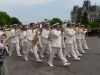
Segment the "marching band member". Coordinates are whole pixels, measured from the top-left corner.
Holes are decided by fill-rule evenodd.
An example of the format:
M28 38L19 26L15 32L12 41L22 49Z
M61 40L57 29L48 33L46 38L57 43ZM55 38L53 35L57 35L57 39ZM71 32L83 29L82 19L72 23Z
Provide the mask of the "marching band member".
M64 34L66 38L65 42L66 50L64 52L64 57L69 56L70 58L70 53L74 58L74 60L80 60L80 57L79 59L74 49L73 40L74 34L75 36L75 30L74 32L73 28L71 24L67 24L67 26L64 30L64 33L66 34Z
M23 44L22 33L22 28L24 27L20 26L19 27L19 39L20 43L19 41L20 50L24 49L23 48Z
M71 64L69 63L68 62L66 58L64 58L62 51L62 44L61 40L62 42L61 34L61 30L59 30L58 26L57 28L58 23L56 24L54 24L54 29L52 29L51 34L51 44L52 48L48 62L48 65L52 67L53 67L53 63L52 65L53 61L53 59L56 53L57 53L62 62L64 66L67 66Z
M73 29L75 32L75 36L74 34L73 41L74 49L77 55L78 56L82 56L82 53L81 55L77 47L76 34L77 31L76 28L75 24L73 24Z
M18 57L19 56L22 56L20 52L19 41L19 31L16 27L12 27L10 31L10 37L9 35L10 41L10 46L9 51L9 55L12 56L12 52L13 52L15 48L17 52Z
M1 37L1 41L3 44L5 48L7 53L8 53L7 41L8 37L7 39L7 34L5 28L3 29L3 33Z
M22 51L24 55L26 53L27 45L27 41L26 34L27 28L24 26L22 29L21 37L22 39L23 44L22 45Z
M81 29L83 29L82 34L81 32L82 40L82 44L85 50L86 48L88 50L89 49L86 42L85 37L85 36L87 32L87 29L83 26L85 25L81 25Z
M44 53L47 48L48 48L49 42L48 38L50 33L50 31L47 23L43 29L42 28L41 38L42 48L40 52L40 56L43 57L44 57Z
M33 50L34 56L35 54L36 61L41 61L38 54L36 49L36 45L38 40L36 39L37 37L37 32L35 36L32 31L31 24L30 26L27 30L26 33L27 43L27 47L26 52L24 56L24 58L27 62L28 58L28 56L31 50ZM34 40L34 41L33 42L33 40ZM34 43L34 44L33 45L33 43Z
M3 29L4 28L0 28L0 43L1 41L2 35L4 34Z
M82 35L83 29L81 29L79 25L77 25L76 29L77 33L76 31L76 37L78 48L80 51L80 52L84 54L86 52L83 50L82 43Z
M11 27L10 27L6 29L6 34L7 38L6 45L7 43L6 50L9 55L10 45L10 33Z

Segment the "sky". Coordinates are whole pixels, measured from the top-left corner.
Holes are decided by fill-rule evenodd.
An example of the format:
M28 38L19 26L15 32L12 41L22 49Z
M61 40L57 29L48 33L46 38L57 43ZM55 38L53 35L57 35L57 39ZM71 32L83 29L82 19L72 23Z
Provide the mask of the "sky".
M4 11L8 13L9 15L13 17L13 16L19 18L19 19L23 24L27 24L31 22L38 22L43 21L44 18L51 19L55 17L60 18L63 20L70 20L70 13L73 8L74 5L77 5L81 7L83 5L83 1L85 0L0 0L0 11ZM100 5L100 0L91 0L91 4L96 5L94 4L99 5Z

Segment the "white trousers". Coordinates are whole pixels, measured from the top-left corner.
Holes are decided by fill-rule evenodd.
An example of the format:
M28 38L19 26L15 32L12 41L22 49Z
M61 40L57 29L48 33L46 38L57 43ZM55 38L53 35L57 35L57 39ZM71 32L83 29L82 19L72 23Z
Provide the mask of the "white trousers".
M50 64L52 64L53 60L53 59L56 53L57 54L58 52L58 55L64 65L65 64L68 62L66 58L64 58L62 51L62 49L61 48L57 48L53 47L51 51L50 56L48 62Z
M27 46L27 42L23 42L23 44L22 49L23 53L26 53Z
M74 48L73 44L66 44L68 43L65 44L66 48L64 52L64 57L69 56L71 54L74 58L75 59L79 58L78 57L74 49Z
M23 40L21 39L19 39L20 43L19 41L20 50L24 49L23 48Z
M9 52L11 56L12 54L12 53L15 49L16 51L18 56L21 55L20 50L19 43L10 43L10 45Z
M35 45L34 47L33 44L28 44L27 42L27 46L26 51L24 55L24 58L27 59L28 59L28 56L31 50L33 50L34 55L36 59L36 61L40 60L39 56L37 52L37 46Z
M42 56L44 55L45 50L47 51L47 53L50 53L51 52L51 45L50 42L47 43L44 43L42 42L42 47L40 52L40 54ZM47 50L46 49L47 49Z
M82 41L82 45L84 48L85 49L90 49L88 47L85 39L80 40Z
M82 44L82 40L81 39L77 39L77 44L79 49L81 53L85 53L85 51L83 49Z
M76 51L77 56L81 55L80 54L78 50L76 41L73 42L75 53Z

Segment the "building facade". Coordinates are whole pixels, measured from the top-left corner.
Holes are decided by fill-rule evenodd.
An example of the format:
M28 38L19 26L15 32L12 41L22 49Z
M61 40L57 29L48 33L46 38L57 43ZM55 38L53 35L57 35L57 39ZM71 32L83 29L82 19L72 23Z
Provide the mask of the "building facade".
M83 7L75 6L74 6L72 11L71 12L71 21L75 23L80 22L81 23L82 18L84 14L87 14L87 18L89 22L91 22L95 20L100 20L100 7L96 5L91 5L91 1L89 0L84 0Z

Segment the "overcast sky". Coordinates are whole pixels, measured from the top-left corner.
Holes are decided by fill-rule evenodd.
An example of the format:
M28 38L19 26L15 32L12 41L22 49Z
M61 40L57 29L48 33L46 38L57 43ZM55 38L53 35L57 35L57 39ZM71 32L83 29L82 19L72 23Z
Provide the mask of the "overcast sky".
M69 20L70 18L70 13L74 5L78 5L81 6L83 5L83 1L85 0L0 0L0 11L6 11L10 16L14 16L20 19L20 21L21 21L25 24L32 22L36 22L41 21L45 18L52 19L50 18L56 17L61 18L63 20ZM100 0L91 0L91 2L93 5L97 4L95 5L100 5Z

